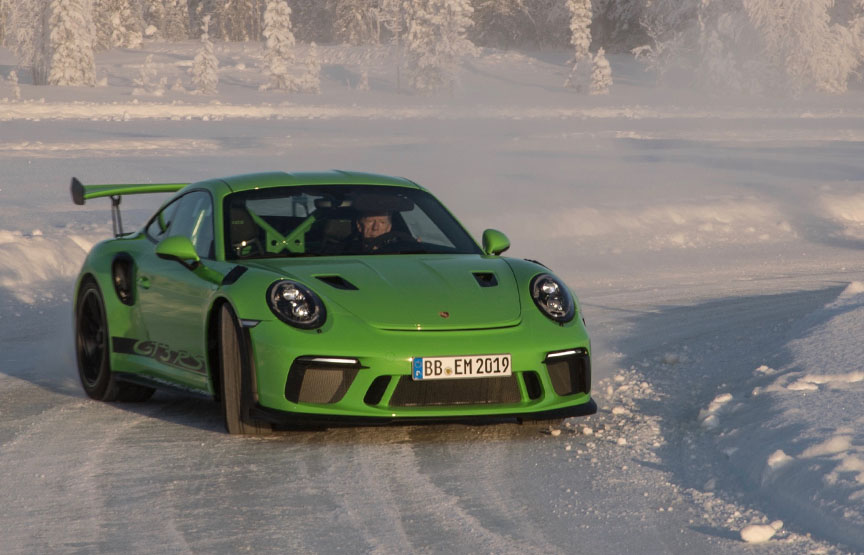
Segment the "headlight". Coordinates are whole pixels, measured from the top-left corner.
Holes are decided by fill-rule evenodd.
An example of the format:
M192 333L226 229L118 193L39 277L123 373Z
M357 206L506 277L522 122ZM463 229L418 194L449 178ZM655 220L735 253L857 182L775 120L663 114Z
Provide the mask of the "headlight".
M566 323L573 319L575 312L575 303L567 287L558 279L548 274L541 274L533 278L530 286L532 298L539 309L549 318L560 323Z
M282 280L274 283L268 288L267 295L268 304L272 312L282 321L296 327L304 329L311 329L319 327L324 324L326 317L326 310L320 298L307 287L299 283L288 280Z

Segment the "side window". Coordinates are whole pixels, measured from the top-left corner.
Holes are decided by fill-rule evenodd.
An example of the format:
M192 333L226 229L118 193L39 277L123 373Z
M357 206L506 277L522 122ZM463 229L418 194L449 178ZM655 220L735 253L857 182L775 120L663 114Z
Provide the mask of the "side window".
M173 217L173 221L168 232L167 237L180 236L186 236L191 240L199 256L203 258L214 258L214 242L212 201L208 193L200 191L189 193L177 201L178 207Z
M156 241L160 241L168 236L168 232L180 201L178 200L170 204L164 208L157 214L146 228L145 233Z

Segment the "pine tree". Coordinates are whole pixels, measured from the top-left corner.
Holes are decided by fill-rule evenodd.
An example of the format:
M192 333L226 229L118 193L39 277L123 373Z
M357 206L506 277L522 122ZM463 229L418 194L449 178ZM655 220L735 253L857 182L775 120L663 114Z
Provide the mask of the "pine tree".
M529 1L524 0L474 0L474 33L475 41L479 44L506 48L512 46L525 44L534 35L534 31L528 8Z
M317 46L315 42L310 43L309 51L307 55L306 66L306 71L299 80L297 84L297 90L308 93L312 93L316 94L320 93L320 77L321 67L318 55Z
M87 0L52 0L49 6L47 52L48 69L47 78L49 84L66 86L95 85L95 62L93 48L94 37Z
M215 54L213 43L210 41L208 31L210 20L210 16L203 16L202 25L201 46L194 59L191 71L194 83L198 92L202 94L215 94L217 91L218 79L218 60Z
M390 35L391 39L394 44L401 44L401 38L405 29L405 9L403 0L378 0L378 8L376 17L378 24L382 25Z
M467 28L472 25L471 17L473 10L468 0L416 0L406 5L407 32L406 36L407 68L411 85L416 91L433 91L443 89L452 89L456 82L456 66L461 56L476 53L476 48L466 37Z
M257 40L261 35L262 30L261 23L263 0L227 0L216 4L214 9L221 38L225 40L242 41Z
M567 5L570 15L571 44L574 48L571 71L565 83L565 87L570 87L582 92L586 87L589 73L591 32L590 28L592 16L591 0L567 0Z
M146 25L151 25L158 30L158 36L167 40L177 41L189 38L188 28L189 14L187 0L142 0L145 2L144 17Z
M143 37L142 32L143 21L139 13L133 7L131 0L93 0L92 8L94 24L96 32L96 48L103 50L115 47L130 48L137 48L141 45Z
M612 78L611 68L608 61L605 56L605 52L603 48L599 48L597 53L594 58L590 93L593 95L604 95L609 93L610 88L613 83Z
M139 70L139 74L138 78L134 79L133 83L136 87L133 91L133 95L148 94L156 96L163 96L167 85L167 78L163 76L160 80L156 80L157 71L153 63L153 55L148 55L143 66Z
M12 92L13 97L16 101L21 99L21 92L16 71L12 70L9 74L8 79Z
M3 3L6 25L6 30L4 34L4 44L10 48L17 58L19 67L30 68L34 85L47 85L47 63L45 59L46 51L44 47L47 22L47 6L43 0L16 0Z
M163 0L142 0L144 3L143 16L145 28L145 34L148 38L153 39L161 38L164 29L166 12Z
M633 48L645 43L647 36L641 23L646 3L642 0L592 0L593 17L592 30L592 39L595 43L606 45L608 50L629 51Z
M288 68L294 59L295 38L292 32L291 15L291 9L284 0L269 0L264 15L264 27L263 34L266 40L266 51L264 57L264 71L269 77L269 82L261 86L262 90L272 88L284 90L295 90L296 86Z
M335 4L333 8L335 14L334 31L338 39L349 44L357 45L377 42L375 15L375 10L371 8L369 0L334 0Z

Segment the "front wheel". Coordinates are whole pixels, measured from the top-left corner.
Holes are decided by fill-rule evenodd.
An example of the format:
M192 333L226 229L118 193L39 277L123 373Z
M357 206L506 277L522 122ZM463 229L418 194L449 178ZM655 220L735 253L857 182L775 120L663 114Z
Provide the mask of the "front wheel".
M151 388L130 384L118 383L110 367L109 334L103 298L97 283L91 279L87 279L82 285L76 303L76 354L79 376L85 393L92 399L108 402L117 401L143 401L149 398L155 391Z
M242 339L240 328L233 310L226 303L220 310L220 351L219 362L221 377L221 406L226 429L229 434L259 435L268 433L273 430L267 423L252 419L249 414L251 406L251 376L250 359Z

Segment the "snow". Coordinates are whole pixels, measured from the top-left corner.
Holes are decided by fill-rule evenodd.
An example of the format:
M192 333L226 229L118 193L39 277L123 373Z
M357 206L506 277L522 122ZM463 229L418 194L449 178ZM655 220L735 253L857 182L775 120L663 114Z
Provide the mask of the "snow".
M262 45L213 43L219 62L219 91L209 98L191 94L190 69L198 42L145 42L142 50L113 50L97 55L97 76L108 84L91 88L36 87L19 75L20 101L6 81L0 87L0 305L0 552L150 551L156 537L165 551L533 552L828 553L864 551L864 418L861 414L864 349L864 196L864 103L858 90L842 96L787 99L715 98L659 85L627 56L609 55L616 82L605 96L580 95L563 88L570 52L481 52L458 67L458 88L440 95L411 95L398 86L387 49L320 45L321 95L260 91ZM438 195L477 238L489 226L509 234L513 256L537 259L553 268L578 293L593 341L593 392L601 412L554 427L441 425L297 432L256 439L227 437L213 402L166 391L144 404L104 404L87 401L77 382L70 317L72 283L89 247L112 235L108 201L73 206L67 189L71 175L90 183L182 181L261 170L329 168L375 171L414 178ZM134 229L167 197L142 195L123 199L124 226ZM183 89L136 95L134 82L145 65ZM369 91L358 91L363 60L369 60ZM0 49L0 72L7 75L14 62L11 53ZM307 59L308 46L299 43L297 59Z
M768 525L758 524L750 525L741 530L741 537L745 542L752 543L759 543L767 541L773 537L777 531L782 528L782 521L776 521Z

